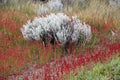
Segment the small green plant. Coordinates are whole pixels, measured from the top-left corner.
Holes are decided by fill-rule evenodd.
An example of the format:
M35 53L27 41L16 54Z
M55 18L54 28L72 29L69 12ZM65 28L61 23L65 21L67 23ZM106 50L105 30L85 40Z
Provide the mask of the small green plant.
M109 61L104 63L99 63L101 62L93 64L93 68L89 69L89 67L87 66L81 67L80 69L76 70L78 73L77 77L75 74L74 76L74 72L72 72L67 76L68 77L64 79L67 80L108 80L112 79L116 80L120 80L120 57L117 56L116 58L116 56L112 58L113 59ZM92 66L92 63L91 64Z

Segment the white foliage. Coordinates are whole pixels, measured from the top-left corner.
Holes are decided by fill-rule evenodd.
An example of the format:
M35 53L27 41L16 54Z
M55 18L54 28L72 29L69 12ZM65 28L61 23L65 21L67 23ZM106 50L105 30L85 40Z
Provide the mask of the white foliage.
M27 40L40 40L41 38L41 41L43 37L51 37L51 36L55 38L57 42L58 40L60 43L60 44L64 45L67 41L72 42L77 42L81 34L82 36L83 34L83 36L87 42L88 41L90 40L92 35L91 28L90 26L84 23L83 23L78 19L76 18L78 17L72 17L72 19L71 19L66 15L62 13L56 13L58 14L50 13L52 14L45 16L47 17L39 17L33 18L35 19L31 22L29 21L24 25L23 26L21 29L21 31L23 35L23 37ZM55 36L52 36L53 35Z
M63 5L60 0L52 1L53 0L49 1L50 10L53 11L60 10L61 11L63 7Z
M36 11L37 14L45 14L49 12L49 8L47 6L43 6L43 5L39 7Z
M60 11L62 11L63 5L61 2L61 0L54 0L56 1L50 0L47 5L48 6L44 5L41 5L36 11L37 14L45 14L49 12Z

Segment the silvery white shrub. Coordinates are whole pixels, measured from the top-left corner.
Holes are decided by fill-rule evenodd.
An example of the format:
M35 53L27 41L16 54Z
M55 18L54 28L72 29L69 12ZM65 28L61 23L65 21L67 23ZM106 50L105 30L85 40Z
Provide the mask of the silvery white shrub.
M73 4L77 5L80 3L84 4L88 1L86 0L49 0L46 5L43 5L43 4L36 10L34 11L38 14L45 14L49 12L51 12L60 11L60 13L63 9L63 7L66 8L67 7L68 9L68 6L73 6ZM76 4L76 3L77 3L78 4Z
M109 0L109 4L112 6L119 6L120 8L120 0Z
M71 3L72 0L61 0L61 1L63 5L67 5Z
M49 0L47 4L48 5L41 5L36 11L37 14L45 14L49 12L60 11L62 11L63 5L61 2L61 0Z
M60 42L58 43L62 46L70 45L69 44L74 42L78 42L82 34L82 38L83 36L85 41L89 41L91 39L92 35L91 28L90 26L86 24L81 22L77 17L73 16L71 19L66 15L63 13L56 13L58 14L51 13L50 15L46 15L46 17L36 17L32 20L34 21L28 21L21 29L21 33L22 31L23 37L27 40L42 40L45 45L45 42L50 42L46 40L48 39L46 38L50 38L54 43L55 41Z
M50 10L53 11L61 11L63 7L63 5L60 0L51 1L53 0L49 1Z
M45 14L49 12L49 8L47 6L43 6L43 5L39 7L36 11L37 14Z
M46 15L48 16L42 18L38 17L34 18L34 20L32 22L28 21L27 24L23 25L23 28L21 28L22 33L24 38L28 40L39 40L41 35L42 36L45 34L49 34L47 32L51 31L56 32L61 29L61 25L65 23L63 22L67 22L69 19L70 18L62 13L59 13L55 15L55 14Z

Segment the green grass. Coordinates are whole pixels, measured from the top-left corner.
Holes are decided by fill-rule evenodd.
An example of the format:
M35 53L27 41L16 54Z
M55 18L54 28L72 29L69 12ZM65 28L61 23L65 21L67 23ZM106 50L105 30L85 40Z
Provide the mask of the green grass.
M79 68L81 69L76 70L76 73L75 72L71 72L66 78L63 79L68 80L120 80L120 56L118 55L116 56L115 56L110 60L104 63L100 63L100 62L94 64L94 63L89 64L86 66ZM77 73L77 75L75 74Z

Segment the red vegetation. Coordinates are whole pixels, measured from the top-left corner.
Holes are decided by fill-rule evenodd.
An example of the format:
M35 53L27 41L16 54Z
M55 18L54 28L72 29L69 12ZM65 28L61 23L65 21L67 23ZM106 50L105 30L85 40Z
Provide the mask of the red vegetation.
M116 54L116 52L120 51L120 43L118 44L107 44L102 47L105 49L101 50L99 48L95 48L92 52L92 54L88 54L90 53L88 51L83 54L76 55L74 54L68 55L63 58L61 58L57 60L53 61L42 66L41 65L37 65L31 66L31 68L26 71L20 73L16 75L9 76L10 79L16 80L20 78L24 78L22 79L27 80L30 78L34 80L38 79L41 80L51 80L62 79L62 76L69 73L71 70L75 70L78 67L83 66L91 62L91 61L96 62L101 61L99 62L103 62L110 58L112 55Z
M33 18L25 14L23 14L13 10L9 10L5 12L4 12L0 10L0 80L7 80L8 78L14 80L18 80L18 78L22 78L25 80L31 79L36 80L36 79L47 80L55 80L59 78L60 79L66 74L68 74L71 70L75 70L78 67L83 66L87 64L92 61L96 62L101 61L99 62L103 62L110 58L113 55L117 53L120 49L120 43L114 44L116 43L105 42L104 38L102 37L100 37L100 39L98 43L96 44L100 45L98 47L96 46L93 48L87 48L82 52L79 51L83 49L82 48L81 46L78 46L77 50L79 50L77 52L75 51L74 50L72 54L65 55L61 53L62 51L60 50L58 45L57 45L54 47L50 45L45 48L43 46L41 42L40 41L36 42L26 41L24 40L20 31L20 27L22 27L22 24L28 20L28 17ZM98 39L100 35L98 35L99 31L98 28L93 26L92 29L93 34L96 34L98 37ZM111 27L109 27L112 23L113 22L109 22L102 25L105 31ZM75 48L75 44L71 44L69 48L69 49L73 50ZM32 64L32 66L28 66L31 64ZM70 15L72 14L67 14ZM54 50L52 49L55 48ZM60 57L63 56L65 57Z

